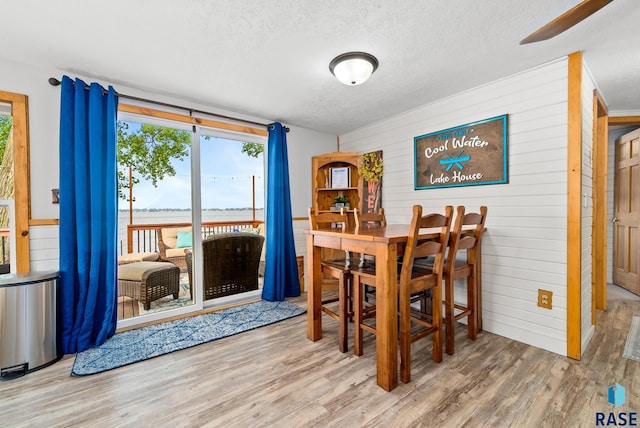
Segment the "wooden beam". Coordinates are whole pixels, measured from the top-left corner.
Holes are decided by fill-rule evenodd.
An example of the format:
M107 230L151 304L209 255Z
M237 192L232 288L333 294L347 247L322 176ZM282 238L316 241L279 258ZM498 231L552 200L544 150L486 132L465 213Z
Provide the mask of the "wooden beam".
M584 0L575 6L538 29L524 39L520 41L520 44L524 44L536 42L549 39L565 31L585 19L605 6L614 0Z
M118 106L118 111L170 120L185 123L204 126L218 129L262 136L268 136L267 130L263 129L255 128L248 126L217 121L203 118L195 117L144 107L120 103Z
M608 116L608 126L640 126L640 116Z
M582 211L581 204L582 182L582 115L581 92L582 55L580 51L569 55L568 60L568 119L567 186L568 197L567 204L567 342L567 356L579 360L581 356L581 284L582 236L581 229Z
M42 226L59 225L59 219L30 219L29 221L29 225L32 226Z

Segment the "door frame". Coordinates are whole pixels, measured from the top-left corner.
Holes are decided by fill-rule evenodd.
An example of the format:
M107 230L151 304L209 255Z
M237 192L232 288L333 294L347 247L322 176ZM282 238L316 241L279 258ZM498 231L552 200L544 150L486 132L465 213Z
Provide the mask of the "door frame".
M628 130L631 132L636 132L638 127L640 127L640 116L619 116L617 117L609 117L608 124L610 126L616 126L633 127L637 129ZM613 261L616 259L616 247L614 244L612 252ZM617 145L620 137L615 140L614 139L613 144L617 146L615 148L616 154L618 149ZM612 283L616 284L613 282L615 271L613 271L612 274ZM615 191L613 204L615 209ZM614 188L619 184L614 181ZM612 270L616 267L611 263ZM615 233L615 225L613 228L613 233ZM614 173L614 179L618 175ZM612 242L613 244L614 237L612 237ZM614 210L613 215L615 216L615 212Z
M592 326L596 324L596 309L606 310L606 285L607 263L606 257L607 241L607 185L608 143L608 110L604 101L598 91L594 89L593 96L593 164L592 184L593 188L592 223Z
M13 162L14 172L15 233L13 237L16 247L15 253L16 269L18 273L29 272L30 268L29 224L31 216L30 207L29 151L28 101L28 97L24 95L2 91L0 91L0 102L11 104L11 113L13 124L13 144L14 158Z

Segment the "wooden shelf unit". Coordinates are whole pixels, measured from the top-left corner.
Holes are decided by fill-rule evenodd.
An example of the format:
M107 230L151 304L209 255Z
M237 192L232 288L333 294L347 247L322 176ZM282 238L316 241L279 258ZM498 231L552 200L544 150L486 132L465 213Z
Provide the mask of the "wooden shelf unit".
M330 207L334 205L334 198L337 196L347 196L350 207L346 210L349 214L349 220L353 225L353 208L361 206L363 191L363 181L360 171L362 154L353 152L333 152L312 157L312 206L317 212L330 211ZM332 170L335 168L344 168L349 167L349 187L332 187Z

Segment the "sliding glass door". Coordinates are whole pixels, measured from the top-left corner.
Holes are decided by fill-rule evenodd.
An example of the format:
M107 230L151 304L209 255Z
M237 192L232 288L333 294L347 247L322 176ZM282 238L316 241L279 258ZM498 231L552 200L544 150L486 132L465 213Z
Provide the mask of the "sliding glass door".
M118 192L119 202L118 235L119 260L118 271L118 317L122 325L139 322L130 319L140 318L146 321L187 312L196 306L196 293L189 279L185 254L193 249L192 180L192 158L194 134L190 126L151 118L129 115L119 115L118 128Z
M220 269L219 250L224 244L220 239L227 239L228 234L235 234L241 232L264 235L264 192L265 188L264 175L264 146L261 140L229 133L217 132L211 129L201 129L200 146L200 210L203 233L202 237L208 241L202 247L203 297L205 307L230 304L243 300L260 297L263 271L259 266L255 273L257 280L236 270L246 268L238 265L224 265L224 281L214 269ZM261 262L264 262L264 249L261 253ZM253 265L247 268L253 270Z
M138 115L120 113L118 135L119 225L118 230L119 265L118 327L122 327L179 315L209 307L229 304L260 296L260 287L249 292L234 293L215 298L204 292L203 258L202 241L215 234L246 232L264 234L264 138L211 129Z

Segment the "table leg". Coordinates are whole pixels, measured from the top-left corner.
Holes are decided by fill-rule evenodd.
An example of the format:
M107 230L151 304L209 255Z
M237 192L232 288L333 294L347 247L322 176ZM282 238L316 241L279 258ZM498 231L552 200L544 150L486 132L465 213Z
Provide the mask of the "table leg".
M478 332L483 331L482 324L482 261L481 240L478 244L478 247L476 255L476 328Z
M397 248L395 244L379 244L376 253L376 346L377 368L377 384L385 390L390 391L394 389L398 383L397 364L398 330L397 279Z
M307 235L307 278L308 282L307 291L308 308L307 306L308 322L307 335L310 340L316 341L322 338L322 281L321 258L321 248L314 246L314 235Z

